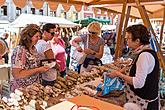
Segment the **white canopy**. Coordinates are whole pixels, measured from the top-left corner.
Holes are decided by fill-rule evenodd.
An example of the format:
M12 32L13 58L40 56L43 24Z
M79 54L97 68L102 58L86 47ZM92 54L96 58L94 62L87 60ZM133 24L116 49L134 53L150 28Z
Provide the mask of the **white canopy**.
M116 29L116 25L103 25L101 29L101 30L105 31L103 30L115 30Z
M38 24L38 25L46 23L56 23L60 25L60 27L72 27L79 26L81 25L72 22L63 18L54 17L46 16L39 15L27 14L21 14L16 20L9 24L13 27L24 27L28 24Z

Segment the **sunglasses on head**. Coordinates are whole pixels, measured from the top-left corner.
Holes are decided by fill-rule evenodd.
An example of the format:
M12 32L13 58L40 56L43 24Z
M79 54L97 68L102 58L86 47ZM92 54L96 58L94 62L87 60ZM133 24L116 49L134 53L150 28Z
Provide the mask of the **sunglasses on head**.
M91 32L89 31L90 34L98 34L95 32Z

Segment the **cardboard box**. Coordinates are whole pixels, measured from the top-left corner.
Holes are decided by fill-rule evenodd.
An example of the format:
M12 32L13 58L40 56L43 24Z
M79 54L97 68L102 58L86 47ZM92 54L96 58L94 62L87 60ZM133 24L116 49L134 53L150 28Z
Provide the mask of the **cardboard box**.
M80 95L82 96L78 96L71 99L69 99L69 101L78 105L87 106L92 106L96 107L100 110L123 110L125 109L121 107L117 105L116 105L106 102L102 101L86 95Z

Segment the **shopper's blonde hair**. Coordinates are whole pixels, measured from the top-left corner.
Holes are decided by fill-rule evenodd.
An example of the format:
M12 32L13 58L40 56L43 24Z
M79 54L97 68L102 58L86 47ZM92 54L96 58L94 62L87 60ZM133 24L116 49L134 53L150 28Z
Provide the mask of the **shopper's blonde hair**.
M98 22L92 22L86 27L88 28L88 32L93 32L97 34L100 34L101 32L101 24Z

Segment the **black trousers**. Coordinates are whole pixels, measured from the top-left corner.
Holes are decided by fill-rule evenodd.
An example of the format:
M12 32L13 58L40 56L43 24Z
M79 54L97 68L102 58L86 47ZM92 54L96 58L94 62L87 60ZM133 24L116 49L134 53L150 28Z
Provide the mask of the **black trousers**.
M66 75L66 70L65 70L61 72L60 71L60 76L64 78Z
M4 58L6 64L8 64L9 57L7 52L4 56L1 57Z
M55 80L53 81L49 81L42 79L42 84L44 87L48 85L49 86L54 86L55 82Z

